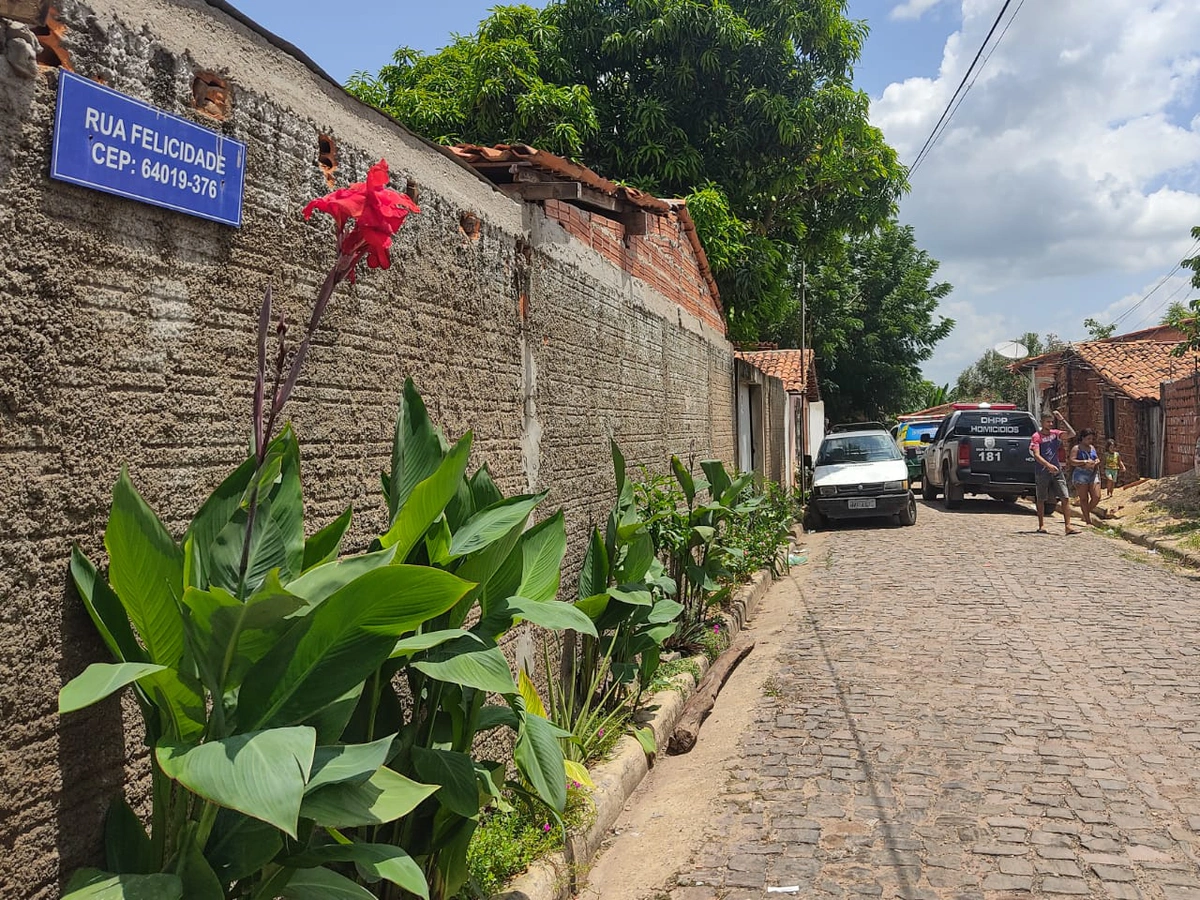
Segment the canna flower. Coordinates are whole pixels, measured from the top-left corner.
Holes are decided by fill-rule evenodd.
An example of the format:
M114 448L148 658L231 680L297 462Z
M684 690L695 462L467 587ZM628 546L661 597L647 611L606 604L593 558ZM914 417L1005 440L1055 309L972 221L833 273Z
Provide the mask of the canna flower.
M552 830L552 826L548 823L544 823L542 828L543 832L549 833Z
M369 268L389 269L392 238L410 213L420 213L419 207L406 195L388 188L389 172L385 159L370 167L366 182L353 184L311 201L304 209L303 215L308 220L314 211L322 211L334 218L340 255L339 264L349 280L354 281L356 264L365 254Z

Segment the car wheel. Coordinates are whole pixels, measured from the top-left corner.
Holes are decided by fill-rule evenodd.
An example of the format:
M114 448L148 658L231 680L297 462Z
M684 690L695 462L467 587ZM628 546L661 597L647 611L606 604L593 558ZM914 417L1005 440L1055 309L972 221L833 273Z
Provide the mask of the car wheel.
M937 487L931 482L927 472L922 469L921 490L922 498L927 501L933 501L937 499L938 493Z
M948 466L943 472L944 480L944 505L947 510L951 510L959 508L963 502L964 492L962 486L957 486L952 483Z
M999 495L994 498L1002 503L1007 504L1013 504L1017 501L1017 497L1013 495Z
M806 532L810 532L824 529L828 526L829 520L814 506L810 505L806 510L803 524Z
M912 526L916 524L917 508L915 498L910 495L907 504L900 512L897 517L899 524L903 526Z

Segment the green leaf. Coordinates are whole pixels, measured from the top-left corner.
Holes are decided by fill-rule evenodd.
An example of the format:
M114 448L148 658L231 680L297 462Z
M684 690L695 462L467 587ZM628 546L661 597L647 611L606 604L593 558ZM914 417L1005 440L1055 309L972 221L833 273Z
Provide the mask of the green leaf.
M632 485L628 480L626 474L626 461L616 441L610 440L610 447L614 470L614 474L618 500L617 504L618 508L623 509L633 503L633 494Z
M278 897L284 900L376 900L375 895L355 882L329 869L318 867L297 870L278 892Z
M398 658L411 656L418 652L428 650L454 640L473 640L480 645L485 645L482 640L470 632L460 629L446 629L414 635L397 641L390 658Z
M582 569L579 578L578 598L583 599L605 594L609 580L609 563L604 539L599 530L594 527L585 554Z
M298 817L315 750L315 730L309 727L299 726L241 734L191 747L161 741L156 749L156 758L164 773L194 793L213 802L269 823L295 838Z
M302 597L312 606L318 605L337 591L367 572L391 564L395 557L394 548L352 556L318 565L307 571L300 577L285 585L289 593Z
M188 575L188 585L204 588L211 586L211 559L212 549L217 537L233 519L242 507L243 499L254 475L257 462L252 455L236 468L205 501L190 524L185 537L185 543L191 541L194 549L190 563L191 569ZM229 590L236 590L236 585L219 585Z
M506 601L515 621L525 620L547 629L556 631L573 630L594 637L598 637L595 625L590 617L574 605L561 601L551 600L536 602L524 597L513 597Z
M361 783L367 781L386 761L396 735L390 735L370 743L317 747L315 753L306 792L310 792L328 784L347 782Z
M586 615L594 622L598 621L606 610L611 599L607 593L581 598L575 604L575 608Z
M425 405L411 378L407 378L404 385L395 426L388 494L389 522L393 521L415 487L435 472L443 459L442 438L430 421Z
M448 572L421 566L391 565L369 570L330 596L307 616L297 622L245 676L239 698L238 718L243 728L299 723L341 696L377 669L393 650L396 637L413 630L451 608L473 586Z
M722 461L710 459L701 461L700 465L708 479L710 494L713 498L720 498L731 484L730 477Z
M306 818L310 818L324 827L341 828L384 824L405 816L438 790L438 786L421 784L386 768L380 768L367 781L360 784L346 782L326 786L304 797L300 812Z
M653 540L650 534L645 531L641 531L624 544L625 554L613 574L614 578L618 583L629 584L643 581L655 559L655 550Z
M71 552L70 571L78 592L95 626L109 650L117 660L128 662L147 661L147 655L134 636L128 617L119 599L88 558L74 545Z
M634 736L638 741L647 756L653 756L657 749L655 736L653 730L648 727L642 727L633 729Z
M469 484L469 489L473 505L476 510L481 510L498 503L504 498L491 476L486 463L470 477Z
M729 484L720 496L720 500L723 505L730 507L735 503L738 497L747 486L753 482L755 476L753 472L748 472L740 475Z
M525 671L521 670L518 674L518 691L527 712L544 718L548 718L544 704L532 680Z
M345 693L327 705L306 718L302 723L313 727L317 733L317 741L319 745L330 744L340 740L356 709L364 687L364 682L358 682Z
M171 874L155 874L143 875L127 874L113 875L94 869L81 869L73 875L61 900L182 900L183 884L178 876Z
M623 585L619 588L613 587L608 589L608 596L623 603L635 606L650 606L654 602L650 591L628 585Z
M563 753L557 738L548 721L541 717L527 713L523 718L513 754L517 768L537 794L546 804L560 814L564 811L566 802L566 779Z
M231 883L254 874L271 862L283 847L283 837L277 829L267 823L230 809L220 809L217 815L212 833L205 849L205 856L220 880L225 883Z
M478 512L454 534L450 552L451 559L455 559L480 551L509 534L513 529L523 526L531 512L545 498L546 493L532 495L520 495L503 500Z
M199 823L192 823L183 831L183 851L177 863L177 871L183 883L186 900L225 900L225 894L221 883L200 848L197 832L199 828Z
M133 487L124 468L113 490L113 504L105 536L105 545L110 557L109 580L149 654L150 661L167 666L177 666L183 654L184 640L183 627L176 600L183 593L183 554L161 522Z
M436 798L442 806L460 816L470 818L478 815L480 807L480 797L474 762L468 754L446 750L430 749L414 746L412 750L412 759L415 772L424 782L441 786Z
M654 604L651 610L647 615L646 622L650 624L664 624L672 622L683 612L684 608L682 604L668 598L659 598Z
M397 559L405 559L453 498L464 476L471 452L472 436L469 431L447 454L434 473L414 486L396 513L390 529L379 539L384 548L395 546Z
M559 510L556 514L523 533L520 543L522 558L521 581L515 594L535 601L552 600L556 598L560 585L562 562L566 551L567 543L563 512Z
M412 858L399 847L383 844L359 843L333 844L308 850L301 854L287 858L286 863L290 867L306 868L330 862L354 862L361 877L370 883L386 880L398 886L403 890L428 900L429 890L423 871Z
M285 577L290 577L289 550L287 539L275 516L272 499L261 497L258 502L246 563L244 582L240 579L248 518L245 513L239 513L217 536L212 545L209 562L211 586L218 586L231 592L243 594L257 590L272 570L279 569ZM299 571L302 559L298 559L295 571Z
M354 507L350 506L335 520L318 531L304 542L303 571L307 571L315 566L335 560L340 550L342 541L352 521Z
M111 871L118 874L152 874L156 867L154 849L142 823L123 797L118 797L110 805L105 817L104 841L106 854L106 863Z
M136 662L112 664L94 663L60 689L59 700L59 714L65 714L92 705L133 682L150 674L166 670L167 666Z
M481 708L477 720L477 733L481 733L501 726L508 727L514 731L518 730L520 726L520 721L516 712L508 706L486 705Z
M678 456L672 455L670 463L671 469L685 496L689 507L694 503L696 490L694 480L691 474L681 461Z
M508 695L515 694L517 689L506 659L498 647L475 650L458 651L456 647L448 650L445 644L439 651L438 658L422 660L412 663L414 668L434 679L497 694Z

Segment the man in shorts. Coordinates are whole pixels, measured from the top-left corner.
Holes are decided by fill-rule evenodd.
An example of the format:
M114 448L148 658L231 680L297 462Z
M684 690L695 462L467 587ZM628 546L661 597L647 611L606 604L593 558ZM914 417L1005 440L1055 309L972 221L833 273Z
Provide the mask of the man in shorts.
M1075 431L1058 410L1042 416L1041 429L1032 437L1030 449L1035 461L1035 491L1038 522L1038 533L1047 533L1045 527L1045 504L1049 499L1059 503L1065 526L1065 533L1069 535L1080 533L1071 527L1069 492L1064 472L1067 450L1066 442L1075 437ZM1057 424L1063 425L1061 430L1053 427Z

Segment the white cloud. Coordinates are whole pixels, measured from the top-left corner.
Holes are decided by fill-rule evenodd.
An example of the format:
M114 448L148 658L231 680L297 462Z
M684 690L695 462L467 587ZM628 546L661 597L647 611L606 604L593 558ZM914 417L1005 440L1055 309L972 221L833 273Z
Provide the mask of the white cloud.
M890 18L898 20L913 20L921 18L928 11L939 4L943 0L906 0L893 8L889 14Z
M912 177L913 191L902 203L902 220L915 225L920 243L941 261L955 287L952 315L962 322L950 346L937 353L937 374L948 373L952 359L976 356L995 340L994 305L999 295L1004 308L1002 338L1102 313L1108 305L1119 316L1121 299L1096 293L1096 276L1150 287L1191 247L1190 227L1200 223L1200 28L1194 0L1057 0L1026 3L934 149ZM956 88L999 10L998 0L961 0L961 28L946 39L938 76L893 83L872 104L872 117L905 160L911 163ZM899 9L931 9L930 0L910 0ZM1128 325L1143 317L1144 308L1129 316ZM1090 278L1087 292L1071 286Z

